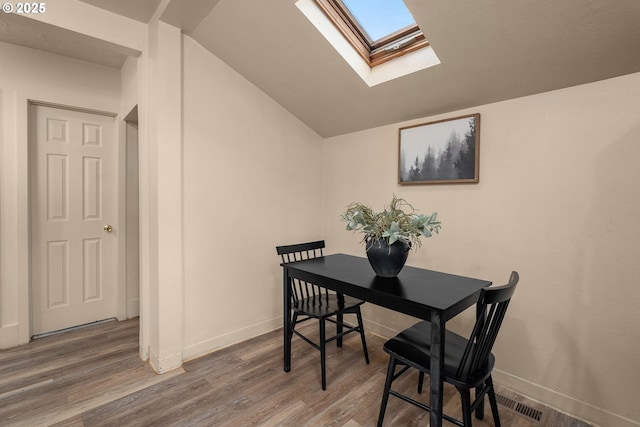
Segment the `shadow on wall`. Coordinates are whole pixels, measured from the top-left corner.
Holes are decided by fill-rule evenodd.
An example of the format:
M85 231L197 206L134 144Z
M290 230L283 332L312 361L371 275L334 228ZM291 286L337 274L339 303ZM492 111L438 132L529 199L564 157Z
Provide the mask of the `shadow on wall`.
M587 166L593 168L593 182L584 183L587 194L591 194L592 204L586 212L576 212L580 225L575 229L587 235L574 236L579 243L576 253L570 299L573 303L568 309L575 320L570 326L557 324L555 342L562 342L566 354L563 366L572 367L563 373L564 379L559 381L562 389L573 391L573 397L588 404L636 421L640 421L640 408L637 404L637 391L634 386L640 381L640 360L636 343L640 340L640 319L637 315L637 306L640 301L640 289L638 285L640 244L640 201L638 186L640 182L640 145L636 142L640 131L640 122L609 145L603 146L594 163Z

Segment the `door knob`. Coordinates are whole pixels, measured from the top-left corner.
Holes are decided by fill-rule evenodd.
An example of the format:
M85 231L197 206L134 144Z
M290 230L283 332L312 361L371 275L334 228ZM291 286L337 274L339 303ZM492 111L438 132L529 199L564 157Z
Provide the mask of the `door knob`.
M111 225L105 225L104 227L104 231L105 231L109 233L110 233L114 230L113 229Z

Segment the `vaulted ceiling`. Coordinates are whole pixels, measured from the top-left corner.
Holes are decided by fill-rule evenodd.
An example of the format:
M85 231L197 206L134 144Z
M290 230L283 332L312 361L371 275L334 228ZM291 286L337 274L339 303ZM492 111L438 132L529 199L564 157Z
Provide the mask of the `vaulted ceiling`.
M176 26L225 62L322 136L328 137L383 125L477 106L489 103L596 81L640 71L640 0L446 0L404 0L440 59L441 64L373 87L368 87L298 9L294 0L170 0L160 19ZM24 45L117 67L126 53L54 27L32 22L28 18L0 16L0 40ZM81 0L86 3L144 22L152 18L161 0Z

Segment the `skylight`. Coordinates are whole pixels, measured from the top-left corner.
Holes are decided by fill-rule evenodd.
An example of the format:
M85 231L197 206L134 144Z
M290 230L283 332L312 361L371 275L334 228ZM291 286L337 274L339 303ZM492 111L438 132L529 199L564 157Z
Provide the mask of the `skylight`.
M437 65L440 61L402 0L297 0L295 5L308 19L362 79L370 87Z
M379 0L375 1L367 0L342 0L343 3L373 43L392 35L397 32L417 25L413 17L402 0Z
M317 4L370 67L374 67L405 54L428 46L427 41L402 0L314 0Z

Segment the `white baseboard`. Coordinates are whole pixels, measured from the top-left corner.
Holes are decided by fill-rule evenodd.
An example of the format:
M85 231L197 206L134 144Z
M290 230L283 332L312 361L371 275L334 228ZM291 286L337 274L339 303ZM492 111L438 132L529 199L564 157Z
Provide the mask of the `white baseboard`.
M372 333L377 335L383 338L388 339L394 336L400 332L388 327L382 324L364 319L363 319L365 331L368 333Z
M588 423L598 426L606 427L610 426L623 427L640 427L640 422L632 420L598 407L571 397L500 370L494 369L493 377L496 383L510 388L526 397L539 402L559 412L565 413L575 418L581 419Z
M240 329L188 346L183 349L183 357L184 361L196 358L257 336L282 328L283 323L282 316L265 321ZM383 337L390 337L398 333L397 332L381 324L364 320L367 333L373 333Z
M282 327L282 317L266 320L265 321L215 337L203 341L186 347L183 350L182 356L185 361L192 359L249 339L277 329Z
M139 308L140 304L139 299L132 299L127 301L126 313L126 317L129 318L138 317L140 314L140 310Z
M148 346L139 345L139 353L141 360L146 361L148 361L150 358L150 350Z
M497 384L506 386L531 399L539 402L553 409L598 426L606 427L610 426L623 427L640 427L640 422L632 420L606 410L576 399L500 370L495 369L493 377ZM185 361L198 357L277 329L282 327L282 318L280 317L249 326L226 334L203 341L185 348L182 355ZM368 333L373 333L384 338L390 338L399 332L379 323L365 320L365 328Z
M162 374L173 370L182 367L183 360L181 354L175 354L167 356L160 358L151 348L149 351L149 362L154 370L159 374Z
M576 399L500 370L494 369L493 377L496 383L512 389L518 393L553 409L597 426L607 427L611 426L622 427L640 427L640 422L632 420L582 401ZM376 322L364 320L367 333L373 333L385 338L390 338L399 332Z
M19 324L12 324L0 327L0 350L8 349L20 345L19 338Z

